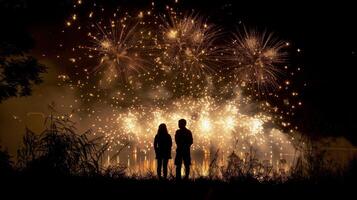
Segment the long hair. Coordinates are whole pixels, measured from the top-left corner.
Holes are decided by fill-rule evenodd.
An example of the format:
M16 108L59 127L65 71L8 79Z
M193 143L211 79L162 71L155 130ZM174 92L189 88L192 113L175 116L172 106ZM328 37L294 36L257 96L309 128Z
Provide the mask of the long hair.
M161 125L160 123L157 133L159 135L163 135L168 134L168 130L167 129L166 124L162 123Z

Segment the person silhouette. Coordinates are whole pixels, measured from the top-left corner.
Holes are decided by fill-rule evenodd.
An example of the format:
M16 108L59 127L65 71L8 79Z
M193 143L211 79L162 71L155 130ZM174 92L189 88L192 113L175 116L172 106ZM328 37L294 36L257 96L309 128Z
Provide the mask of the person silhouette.
M156 156L157 162L157 174L159 179L161 179L161 170L163 167L163 176L165 180L167 177L167 170L168 160L171 159L171 153L172 141L171 137L168 132L166 125L163 123L161 124L160 124L156 135L154 141L154 148Z
M184 179L186 180L189 178L190 168L191 163L190 148L193 143L192 132L188 129L186 127L186 120L181 118L178 122L179 129L176 132L175 137L176 147L177 145L176 152L175 162L176 168L176 178L177 180L181 180L181 173L182 161L184 162L185 170L185 175Z

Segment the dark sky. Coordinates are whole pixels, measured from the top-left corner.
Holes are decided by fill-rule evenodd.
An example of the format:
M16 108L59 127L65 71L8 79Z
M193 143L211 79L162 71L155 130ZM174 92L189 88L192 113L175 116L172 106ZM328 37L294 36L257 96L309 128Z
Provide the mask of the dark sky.
M352 3L315 3L299 1L276 1L263 3L259 1L236 1L220 0L208 2L207 0L181 0L183 7L193 8L215 20L220 24L228 28L234 28L230 25L242 21L248 26L268 28L283 38L291 41L296 48L302 49L302 56L295 60L293 54L291 59L301 64L304 71L303 78L309 85L304 89L302 95L304 106L296 118L303 130L309 134L324 135L346 136L357 145L357 136L355 118L356 112L355 81L357 77L354 72L356 65L356 32L352 26L356 26ZM35 41L35 52L40 44L52 42L51 34L55 34L64 22L71 12L72 0L0 0L1 9L0 20L2 24L1 31L16 35L24 30L36 37L36 33L40 31L48 31L49 37L41 38L41 41ZM138 5L148 4L152 1L136 0L108 0L106 1L96 1L105 4L125 5L134 7Z

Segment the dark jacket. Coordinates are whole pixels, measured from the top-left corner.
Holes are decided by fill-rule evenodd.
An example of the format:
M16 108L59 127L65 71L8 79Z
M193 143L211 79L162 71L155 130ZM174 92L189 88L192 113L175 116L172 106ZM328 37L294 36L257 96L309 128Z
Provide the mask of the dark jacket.
M157 135L155 136L154 143L154 147L157 160L158 159L171 159L171 154L172 140L170 135L168 134Z
M177 164L181 162L180 160L183 159L186 163L190 163L191 161L190 152L190 148L193 143L193 139L191 131L189 129L183 128L185 129L180 129L176 131L175 137L176 145L177 145L176 154L175 164Z

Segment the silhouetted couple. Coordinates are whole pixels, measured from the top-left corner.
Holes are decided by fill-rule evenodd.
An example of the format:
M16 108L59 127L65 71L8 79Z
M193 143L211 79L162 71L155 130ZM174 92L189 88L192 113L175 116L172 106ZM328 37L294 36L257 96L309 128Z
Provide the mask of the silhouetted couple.
M176 132L175 137L176 147L177 145L176 152L175 162L176 168L176 179L181 181L181 172L182 162L184 163L185 169L185 175L184 179L188 179L190 171L191 159L190 152L190 148L193 142L192 134L190 130L186 128L186 119L181 119L178 123L179 128ZM161 178L161 170L163 167L163 176L166 180L167 176L167 168L168 160L171 159L171 154L172 140L170 135L165 124L160 124L158 130L157 134L154 141L154 146L157 162L157 174L160 180Z

